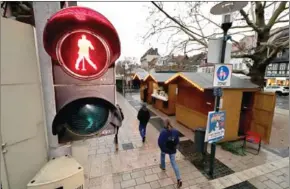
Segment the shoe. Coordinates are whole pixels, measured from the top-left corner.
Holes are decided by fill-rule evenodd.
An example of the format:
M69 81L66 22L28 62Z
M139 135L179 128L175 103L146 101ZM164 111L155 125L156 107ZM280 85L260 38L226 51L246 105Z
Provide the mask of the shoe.
M147 137L143 137L142 142L144 143L146 138Z
M160 165L160 170L161 168L164 172L166 169L161 166L161 163Z
M180 179L181 180L177 180L177 188L183 187L182 186L182 180Z

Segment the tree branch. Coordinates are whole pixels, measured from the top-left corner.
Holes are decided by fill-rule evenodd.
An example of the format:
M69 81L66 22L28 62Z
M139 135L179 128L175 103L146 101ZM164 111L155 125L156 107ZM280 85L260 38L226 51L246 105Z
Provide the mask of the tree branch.
M257 32L260 33L261 32L259 28L250 20L247 13L242 9L241 11L240 9L240 13L244 18L247 24L251 27Z
M248 54L234 54L230 56L233 58L251 58L252 60L253 56L254 55Z
M275 23L280 14L285 10L286 4L288 2L281 2L278 7L274 12L273 14L269 20L269 21L266 27L269 29L273 28L272 27Z
M193 35L193 34L198 35L200 34L197 34L194 32L190 30L178 22L176 19L172 17L160 7L153 1L151 1L152 4L167 17L182 28L180 29L182 30L191 37L198 42L204 46L207 47L207 44L202 41Z

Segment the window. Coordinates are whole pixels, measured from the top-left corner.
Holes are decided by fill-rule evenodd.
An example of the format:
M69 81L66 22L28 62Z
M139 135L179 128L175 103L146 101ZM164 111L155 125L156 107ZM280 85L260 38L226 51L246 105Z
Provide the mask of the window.
M273 64L272 66L272 70L278 70L278 64Z
M280 66L279 70L284 70L282 71L286 70L286 63L281 63Z
M281 50L280 52L277 53L277 57L279 58L282 57L283 54Z
M234 66L235 71L236 70L238 69L238 65L236 63Z
M283 70L279 70L279 75L284 75L285 73L285 71Z
M242 63L240 63L239 66L239 70L242 70Z

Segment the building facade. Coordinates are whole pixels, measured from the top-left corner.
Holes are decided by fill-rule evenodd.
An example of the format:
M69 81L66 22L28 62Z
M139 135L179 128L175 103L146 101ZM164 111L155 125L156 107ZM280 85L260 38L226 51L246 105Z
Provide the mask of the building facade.
M289 86L289 48L285 49L284 49L278 53L276 58L267 66L265 76L266 81L266 85L272 85Z
M149 66L149 62L150 62L154 59L159 58L160 56L158 52L158 49L156 48L150 48L150 50L149 48L141 58L140 60L141 64L141 68L147 70L148 72Z

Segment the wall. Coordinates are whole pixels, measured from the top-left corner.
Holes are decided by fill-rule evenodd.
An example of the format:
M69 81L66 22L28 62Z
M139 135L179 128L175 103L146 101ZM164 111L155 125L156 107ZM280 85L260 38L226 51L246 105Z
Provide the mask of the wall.
M182 79L178 79L177 84L178 82L178 91L176 107L176 120L184 125L189 128L194 129L198 127L206 127L207 119L207 115L208 111L212 111L214 106L214 98L212 94L212 91L207 91L207 90L203 92L192 86Z
M27 184L35 175L38 171L47 161L47 147L44 112L43 107L42 90L39 71L39 65L36 52L34 28L32 26L9 19L1 18L1 111L1 135L2 143L7 143L6 147L7 153L4 153L4 162L6 166L7 179L11 189L25 189ZM5 170L1 170L1 175Z

